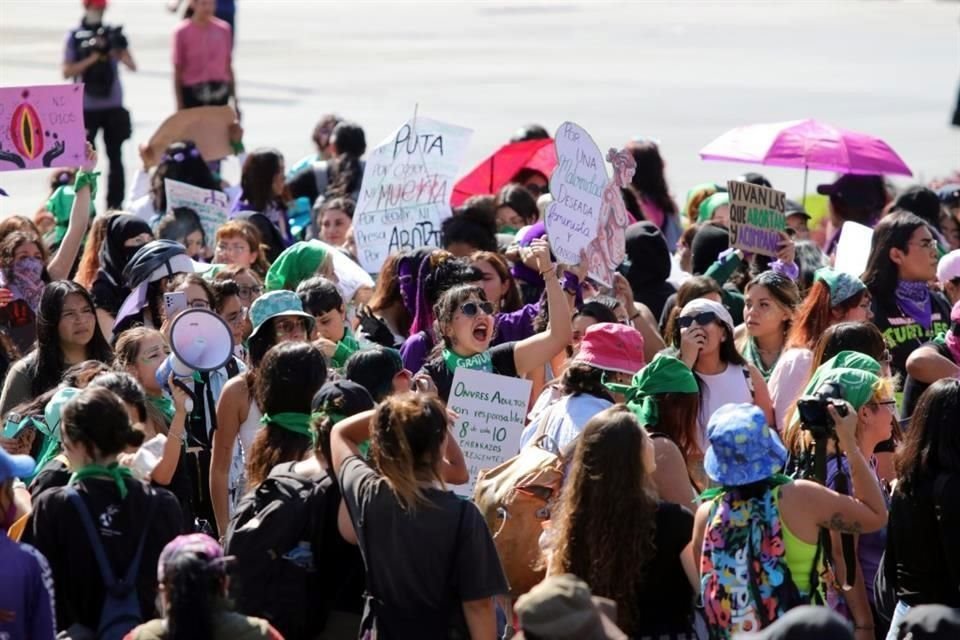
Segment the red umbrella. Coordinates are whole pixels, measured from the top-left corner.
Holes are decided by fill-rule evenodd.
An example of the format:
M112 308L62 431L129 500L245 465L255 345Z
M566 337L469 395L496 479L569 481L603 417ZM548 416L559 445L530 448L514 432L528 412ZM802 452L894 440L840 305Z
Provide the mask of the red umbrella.
M518 172L524 169L531 169L543 173L548 179L557 165L556 152L553 139L538 139L504 145L479 164L465 176L459 180L454 187L451 202L453 206L459 206L470 196L494 194L503 186L511 181Z

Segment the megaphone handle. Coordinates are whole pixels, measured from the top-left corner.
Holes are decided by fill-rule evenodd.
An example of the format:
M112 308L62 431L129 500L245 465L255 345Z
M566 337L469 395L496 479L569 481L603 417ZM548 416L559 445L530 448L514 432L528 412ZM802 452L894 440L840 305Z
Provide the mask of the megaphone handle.
M185 404L185 408L188 414L192 413L196 397L194 392L184 383L181 380L174 378L172 383L185 392L188 396L188 400Z

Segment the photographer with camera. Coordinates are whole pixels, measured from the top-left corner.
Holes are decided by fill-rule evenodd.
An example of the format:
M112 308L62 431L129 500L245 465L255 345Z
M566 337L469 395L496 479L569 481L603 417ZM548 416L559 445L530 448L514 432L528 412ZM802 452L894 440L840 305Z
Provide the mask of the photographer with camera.
M706 491L695 517L693 547L696 564L701 570L701 596L712 637L727 637L748 629L753 631L766 627L788 609L816 600L820 573L818 542L822 530L863 534L886 526L887 511L882 490L857 444L858 412L845 401L827 403L825 410L835 427L839 449L848 456L852 488L849 495L843 495L818 483L801 479L794 480L780 474L788 454L758 407L748 404L726 404L712 415L706 432L709 445L705 458L705 471L717 488Z
M872 473L879 480L873 452L880 443L889 440L896 415L892 382L878 375L882 366L875 360L861 353L844 351L828 361L817 370L797 404L800 426L792 425L787 439L791 454L797 463L798 475L821 482L842 494L849 493L851 463L837 448L838 433L826 408L847 401L856 413L856 445L863 457L869 460ZM845 615L854 623L856 640L867 640L883 636L875 631L883 625L873 615L874 601L873 585L886 542L886 529L882 528L874 533L860 535L855 531L831 532L830 549L832 553L833 584L828 585L827 600L833 609ZM840 533L852 534L845 546Z
M71 30L67 37L62 68L64 78L84 83L84 119L88 141L95 145L98 132L102 129L109 165L107 208L120 208L124 199L125 185L122 158L122 145L132 134L130 114L123 106L123 92L119 77L119 62L132 71L137 70L121 26L110 26L103 24L103 16L108 0L84 0L85 13L78 28Z

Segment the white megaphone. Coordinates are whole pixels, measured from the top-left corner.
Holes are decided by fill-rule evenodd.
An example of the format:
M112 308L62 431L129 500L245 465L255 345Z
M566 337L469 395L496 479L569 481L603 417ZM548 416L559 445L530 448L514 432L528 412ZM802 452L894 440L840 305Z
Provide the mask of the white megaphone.
M163 362L156 372L157 383L168 389L168 380L171 374L176 378L191 378L196 371L212 371L225 366L233 355L232 333L229 326L219 315L204 309L189 309L176 316L170 328L170 341L171 353ZM173 381L192 396L192 391L178 380ZM186 408L189 413L194 408L189 400Z

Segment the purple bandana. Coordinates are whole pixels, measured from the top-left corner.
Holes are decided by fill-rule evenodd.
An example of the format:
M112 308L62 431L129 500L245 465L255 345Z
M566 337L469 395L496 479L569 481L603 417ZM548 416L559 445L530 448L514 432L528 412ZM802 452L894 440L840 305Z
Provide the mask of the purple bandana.
M895 291L895 298L901 310L925 329L931 328L932 300L927 283L915 281L899 281Z

